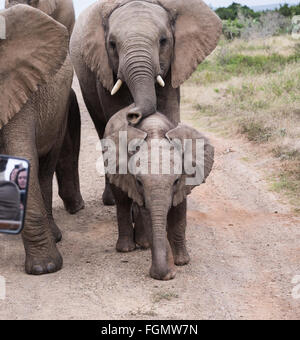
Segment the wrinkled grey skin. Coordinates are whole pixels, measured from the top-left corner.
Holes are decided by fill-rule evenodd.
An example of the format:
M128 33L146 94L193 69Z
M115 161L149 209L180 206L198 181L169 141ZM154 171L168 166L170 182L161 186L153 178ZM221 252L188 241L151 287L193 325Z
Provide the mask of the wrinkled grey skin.
M170 174L143 174L139 173L135 175L129 174L124 175L114 174L107 174L109 179L116 202L119 233L116 249L121 252L126 252L134 250L137 244L143 248L151 247L152 255L152 262L150 273L152 278L160 280L174 279L176 272L174 264L180 266L187 264L190 259L186 246L185 232L186 228L186 197L191 191L193 187L186 185L187 174L176 175L172 170ZM129 126L126 117L132 106L115 114L106 127L105 137L114 141L118 151L119 149L119 131L127 131L128 143L137 143L136 147L142 148L142 144L134 140L145 141L150 152L152 139L164 140L163 149L168 150L169 146L174 146L173 141L177 139L181 140L190 139L195 143L197 139L204 139L205 150L204 157L204 171L203 182L207 178L213 166L214 150L205 137L193 128L183 125L177 126L169 121L164 115L157 113L144 119L135 128ZM175 147L174 152L175 156L171 157L171 170L174 166L174 158L185 160L186 150L182 153ZM148 158L148 169L162 157L158 156L154 159ZM132 207L134 214L134 229L131 216ZM128 160L135 154L128 152ZM119 166L119 154L116 161Z
M128 115L131 124L137 124L139 120L158 111L166 115L171 122L176 123L180 121L180 86L215 47L221 32L221 20L200 0L150 0L146 1L120 0L101 0L92 5L80 15L75 25L70 44L71 58L78 77L85 102L97 130L99 137L102 138L107 121L118 111L135 102ZM119 92L112 97L110 93L118 78L124 82ZM114 203L110 192L107 186L102 199L106 205ZM156 80L159 75L164 79L165 87L163 88L157 84Z
M28 196L26 220L22 236L26 253L25 272L37 275L55 272L62 267L62 258L56 246L56 242L61 238L61 234L53 219L52 212L52 186L53 176L64 139L68 119L72 121L72 110L70 94L73 75L73 68L68 53L68 46L69 36L65 27L38 10L24 5L16 5L0 13L5 17L7 29L7 39L0 41L0 154L6 154L28 159L31 165L31 175Z

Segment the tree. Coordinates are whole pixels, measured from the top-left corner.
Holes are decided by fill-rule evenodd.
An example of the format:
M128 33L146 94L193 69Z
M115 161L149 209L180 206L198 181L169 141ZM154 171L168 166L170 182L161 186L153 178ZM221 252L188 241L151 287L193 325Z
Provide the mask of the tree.
M286 17L290 17L292 16L292 12L291 9L288 4L283 4L285 5L281 5L279 9L279 13L284 16Z
M255 12L250 8L247 6L241 6L240 4L233 2L230 6L226 8L224 7L219 8L215 11L222 20L233 20L237 19L239 13L248 18L257 18L261 15L259 14L261 13Z

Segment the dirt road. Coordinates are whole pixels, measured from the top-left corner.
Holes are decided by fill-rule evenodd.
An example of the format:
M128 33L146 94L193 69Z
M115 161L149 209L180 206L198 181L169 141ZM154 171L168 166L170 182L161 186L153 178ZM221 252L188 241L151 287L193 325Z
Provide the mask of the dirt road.
M24 255L23 246L20 237L0 236L0 275L6 279L6 300L0 300L0 319L247 319L300 319L300 299L295 299L300 293L292 279L300 274L300 218L293 215L288 206L278 202L278 198L269 192L261 172L262 161L247 163L243 160L251 151L251 147L240 140L227 140L208 134L216 148L216 160L213 172L206 184L194 190L189 200L187 240L191 259L190 265L179 268L175 280L162 282L151 279L148 273L151 259L149 251L137 250L126 255L115 252L117 233L115 208L104 207L100 199L104 182L96 170L96 163L101 154L96 148L98 139L80 96L83 128L80 162L82 192L86 205L86 209L71 217L64 211L62 203L55 192L54 203L54 214L63 234L63 240L58 246L64 258L64 267L60 272L40 277L27 276L23 270ZM184 104L184 110L189 110L188 104ZM79 95L77 82L75 86Z

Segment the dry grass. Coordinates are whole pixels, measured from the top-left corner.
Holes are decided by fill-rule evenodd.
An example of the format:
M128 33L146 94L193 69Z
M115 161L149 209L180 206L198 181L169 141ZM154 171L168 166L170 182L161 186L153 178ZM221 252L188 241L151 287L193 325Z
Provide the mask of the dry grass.
M265 152L278 160L280 165L272 177L274 190L285 192L299 208L300 196L300 46L299 41L295 40L288 36L268 38L263 41L258 39L250 41L234 40L231 44L222 42L218 48L206 63L202 65L183 89L183 95L184 101L189 101L195 112L193 118L208 128L228 136L243 134L252 142L263 146Z

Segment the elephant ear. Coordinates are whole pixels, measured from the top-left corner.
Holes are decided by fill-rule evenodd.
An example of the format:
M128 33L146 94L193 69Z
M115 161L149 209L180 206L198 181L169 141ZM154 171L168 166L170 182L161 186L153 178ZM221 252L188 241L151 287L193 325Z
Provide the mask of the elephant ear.
M176 128L170 131L166 134L166 138L174 145L177 150L181 151L183 156L184 174L181 179L173 198L173 205L176 206L180 204L191 192L193 188L205 182L212 169L214 161L214 148L205 136L195 129L183 124L179 124ZM191 171L187 171L186 165L192 166ZM198 173L198 176L194 175Z
M179 87L184 81L188 79L198 66L216 47L220 36L222 32L222 23L218 16L201 0L159 0L159 3L173 15L175 19L175 38L174 55L172 65L172 86L175 88Z
M16 5L0 13L6 23L6 39L0 41L0 129L10 121L21 109L40 85L44 84L56 74L63 64L66 58L68 51L68 33L65 27L55 21L45 14L38 10L26 5Z
M106 47L105 30L106 21L111 12L120 5L121 1L119 0L103 0L97 2L89 7L79 18L76 26L80 28L82 36L80 50L85 63L91 71L96 73L98 78L103 86L109 91L111 91L114 85L113 72L110 66Z
M40 10L48 15L50 15L54 12L57 7L58 3L58 0L27 0L27 3L21 2L20 2L17 0L5 0L5 8L8 8L19 3L20 4L26 4L36 8Z
M135 128L126 124L124 127L110 135L106 136L106 138L112 139L116 147L116 174L107 174L110 183L120 188L123 192L127 193L130 198L140 206L144 206L144 200L141 194L138 192L134 175L129 173L128 168L128 162L127 165L127 174L119 174L120 166L119 164L120 156L119 152L120 148L120 143L119 132L127 132L127 151L129 143L131 143L131 148L137 150L144 142L147 137L147 133L141 130Z

